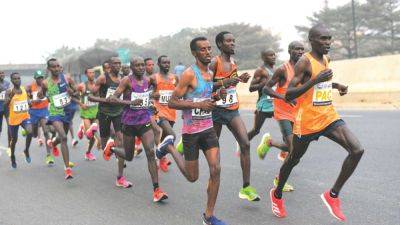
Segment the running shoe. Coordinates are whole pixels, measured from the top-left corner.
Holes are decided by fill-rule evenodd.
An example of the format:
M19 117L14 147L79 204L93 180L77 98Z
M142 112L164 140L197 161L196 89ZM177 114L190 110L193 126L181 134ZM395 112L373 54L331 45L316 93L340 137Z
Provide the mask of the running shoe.
M65 180L72 179L73 177L72 173L72 169L69 167L65 169Z
M245 187L247 188L241 188L239 194L239 198L243 199L247 199L249 201L258 201L260 200L260 196L257 193L255 188L250 186Z
M182 139L182 137L181 137L179 142L178 143L176 147L177 151L182 155L183 155L184 151Z
M98 127L97 123L93 123L86 132L85 134L88 139L92 139L94 137L94 133L97 132L98 128Z
M236 142L236 148L235 155L236 157L240 157L241 153L240 146L238 142Z
M285 192L289 192L294 191L294 187L291 185L287 183L285 183L285 184L282 191ZM273 182L274 186L277 187L278 185L278 181L279 181L277 177L276 176Z
M16 169L17 167L15 156L13 157L11 157L11 165L13 169Z
M69 161L69 167L72 168L76 165L72 162L70 161Z
M55 144L54 146L54 143L56 139L55 136L54 138L50 140L50 138L47 142L47 145L52 148L52 152L55 157L58 157L59 155L59 150Z
M96 160L95 156L90 152L89 153L85 153L85 160L89 161L93 161Z
M168 154L168 150L167 149L168 145L173 145L174 139L173 135L169 135L164 138L164 139L160 144L156 151L156 155L158 159L160 159L164 157L164 156Z
M284 151L282 151L277 155L279 156L277 156L279 160L283 162L285 160L289 153Z
M7 148L6 152L9 158L10 156L11 158L11 148Z
M78 143L78 140L74 139L72 139L72 143L71 143L74 148Z
M122 175L119 179L117 178L116 182L116 186L119 187L128 188L132 187L132 183L126 180L127 179L123 176Z
M330 195L330 191L329 190L321 194L321 198L328 209L331 215L337 219L341 221L345 221L346 219L343 213L342 213L340 200L338 197L336 198L331 197Z
M24 151L25 157L25 159L27 163L31 163L31 159L29 155L29 152Z
M53 146L55 147L52 147L52 152L55 157L58 157L60 153L59 154L59 150L57 146Z
M164 200L168 199L168 197L167 193L164 192L160 189L162 188L156 188L153 193L153 201L156 202L160 202Z
M112 154L112 150L111 150L115 145L115 143L113 139L109 139L107 142L105 147L103 151L103 158L107 161L109 161Z
M27 131L26 130L22 128L21 130L21 134L24 138L27 134Z
M206 218L204 212L202 216L203 225L226 225L226 223L220 220L214 216L212 216L208 218Z
M77 134L77 137L81 140L83 138L84 132L84 124L80 124Z
M261 142L257 148L257 154L260 159L264 159L270 148L271 135L268 133L267 133L263 135Z
M49 166L54 164L55 162L54 157L51 155L47 155L45 159L46 164Z
M39 146L43 146L44 142L43 139L39 138L38 139L37 141Z
M168 164L167 160L168 161L166 157L165 156L163 157L159 160L159 167L162 171L166 173L167 171L168 173Z
M276 216L280 218L286 217L287 216L284 205L284 201L283 199L279 199L275 197L274 192L275 194L275 188L272 188L270 191L270 196L272 211L272 213Z

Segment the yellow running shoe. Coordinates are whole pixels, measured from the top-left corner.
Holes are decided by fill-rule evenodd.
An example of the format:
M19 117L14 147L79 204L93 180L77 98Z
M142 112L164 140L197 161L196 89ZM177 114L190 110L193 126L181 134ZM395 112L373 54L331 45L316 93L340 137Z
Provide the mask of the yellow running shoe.
M287 183L285 183L285 184L282 191L285 192L289 192L294 191L294 187L291 185ZM278 179L276 176L273 182L275 187L279 186L278 185Z
M271 134L267 133L263 135L261 142L257 148L257 154L260 159L264 159L266 155L270 149Z

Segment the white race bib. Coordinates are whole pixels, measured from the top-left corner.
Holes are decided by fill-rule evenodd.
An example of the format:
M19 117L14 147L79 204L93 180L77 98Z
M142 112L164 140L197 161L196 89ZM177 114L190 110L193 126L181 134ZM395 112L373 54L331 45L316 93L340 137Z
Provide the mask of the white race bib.
M109 88L107 89L106 98L108 98L114 94L116 90L117 89ZM123 100L123 96L121 93L120 98L122 100Z
M38 91L34 91L36 92L32 92L32 99L33 101L40 100L42 101L46 99L45 97L41 99L39 99L37 95L38 95Z
M131 108L136 109L141 109L148 108L150 105L150 91L142 93L131 92L131 101L138 100L136 99L141 99L142 101L143 102L139 105L131 105Z
M315 85L314 84L313 97L313 105L316 106L320 106L331 105L332 103L332 82L330 81L325 81L327 82L322 82Z
M52 97L53 99L54 106L58 108L63 108L71 103L71 97L67 94L69 93L65 92L60 94L59 94Z
M209 118L211 118L212 112L210 111L205 110L196 108L197 109L192 109L192 120L203 120ZM201 102L207 100L207 98L195 98L194 97L193 102Z
M85 95L83 101L84 104L89 107L97 106L98 104L98 102L94 102L89 100L87 95Z
M14 104L13 111L17 113L26 112L29 110L29 106L28 101L24 100L26 101L18 101L14 102Z
M2 91L1 93L0 91L0 101L4 101L5 99L5 97L6 91Z
M235 87L231 87L231 88L226 89L227 93L226 98L223 98L216 102L216 105L222 107L228 107L238 102L236 89Z
M165 105L167 105L169 101L171 98L173 91L171 90L160 90L159 92L160 96L159 103Z

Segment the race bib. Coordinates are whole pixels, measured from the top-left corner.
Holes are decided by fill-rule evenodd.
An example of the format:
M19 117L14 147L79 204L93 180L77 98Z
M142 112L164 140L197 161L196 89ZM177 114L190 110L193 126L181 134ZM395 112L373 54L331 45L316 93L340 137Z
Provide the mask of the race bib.
M231 87L231 88L226 89L227 93L226 98L223 98L216 102L216 105L222 107L228 107L233 105L237 103L238 102L236 89L235 87Z
M117 89L109 88L107 89L106 98L108 98L114 94L116 90ZM122 100L123 100L123 95L121 94L119 98Z
M18 101L14 102L14 104L13 111L17 113L26 112L29 110L29 106L28 101L24 100L26 101Z
M150 91L142 93L131 92L131 101L138 100L136 99L141 99L142 101L143 102L139 105L131 105L131 108L134 109L144 109L149 107L150 105Z
M315 85L314 84L313 99L313 105L316 106L322 106L331 105L332 103L332 82L330 81L325 81L327 82L322 82Z
M1 93L0 91L0 101L4 101L5 99L5 97L6 91L2 91Z
M41 99L39 99L37 95L38 95L38 91L34 91L36 92L32 92L32 99L33 101L40 100L42 101L46 99L45 97Z
M52 97L53 99L54 106L58 108L63 108L68 105L69 105L71 101L71 97L69 96L67 92L65 92L60 94L59 94Z
M202 120L206 119L211 118L212 112L210 111L205 110L196 108L197 109L192 109L192 120ZM194 97L193 102L200 102L208 99L204 98L195 98Z
M98 102L94 102L89 100L87 95L85 95L83 101L84 104L89 107L97 106L98 104Z
M171 98L173 91L171 90L160 90L159 92L160 96L159 103L165 105L167 105L169 101Z

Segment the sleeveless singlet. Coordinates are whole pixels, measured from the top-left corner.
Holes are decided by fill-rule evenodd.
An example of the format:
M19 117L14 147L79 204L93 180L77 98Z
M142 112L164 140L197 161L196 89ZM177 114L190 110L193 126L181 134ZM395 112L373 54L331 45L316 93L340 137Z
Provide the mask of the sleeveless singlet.
M315 85L303 94L301 102L299 103L293 131L296 135L304 135L316 133L324 129L333 122L340 118L333 105L332 104L332 81L321 82ZM309 79L315 79L320 72L328 68L328 59L324 56L323 65L318 61L308 52L304 55L306 56L310 62L312 71L311 78Z
M231 70L229 71L224 71L223 61L221 56L217 56L216 59L216 71L213 80L215 81L213 82L218 82L223 79L229 78L236 77L238 76L237 71L237 67L235 63L234 63L232 58L231 60ZM238 110L239 106L237 91L235 86L229 86L231 87L226 87L227 91L227 95L225 99L222 99L216 102L218 108L224 108L230 110Z
M293 122L294 122L295 112L295 107L292 106L283 100L275 98L274 99L274 118L277 120L289 120ZM294 75L294 68L292 64L289 61L283 64L283 66L285 69L286 76L286 80L284 84L281 86L277 85L276 91L277 93L282 95L286 95L287 89L290 82L293 79ZM296 103L299 104L299 102Z
M106 84L101 85L100 89L99 90L99 96L102 98L107 98L112 95L113 95L115 91L119 85L119 81L118 83L113 81L108 73L105 73L106 80ZM121 114L122 112L124 107L120 105L100 102L98 110L102 113L109 116L117 116Z
M158 112L157 117L161 117L166 119L169 121L175 122L176 120L176 110L168 107L168 103L172 95L172 93L175 89L177 82L175 75L171 74L169 74L166 81L160 73L158 73L154 76L156 76L156 90L154 90L160 94L160 99L157 101L155 101L155 107L157 108Z
M191 134L198 133L213 127L212 116L212 112L200 109L187 109L182 111L183 121L182 134ZM197 65L193 65L183 73L190 73L194 72L197 84L193 91L185 94L183 98L186 100L196 102L205 101L203 100L211 99L213 86L211 71L207 73L203 74L201 72ZM210 77L210 81L206 81L203 77L204 75ZM193 71L187 71L191 69Z
M20 125L23 121L28 119L30 118L29 113L28 95L24 87L21 86L21 89L22 93L20 94L15 94L12 98L9 104L9 125L16 126L16 125Z

